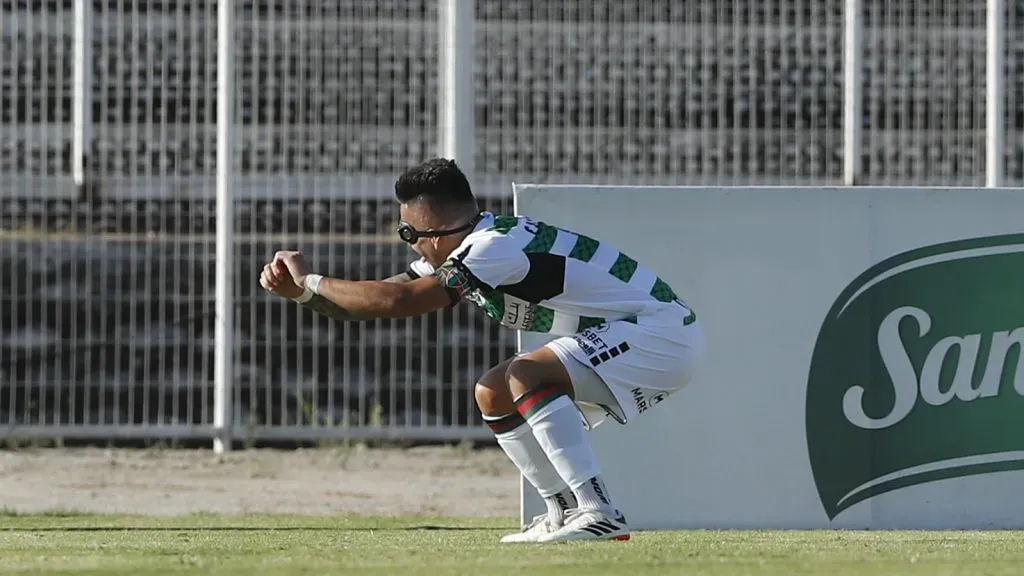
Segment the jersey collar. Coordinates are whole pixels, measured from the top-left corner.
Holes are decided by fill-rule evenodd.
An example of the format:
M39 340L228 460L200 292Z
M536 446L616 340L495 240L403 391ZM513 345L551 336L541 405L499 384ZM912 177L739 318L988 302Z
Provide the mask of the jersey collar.
M472 231L465 237L457 250L463 249L467 244L474 241L474 235L478 233L486 230L494 226L495 216L492 212L486 211L481 211L482 215Z
M481 218L473 230L472 234L473 233L479 232L487 229L494 226L495 215L489 211L483 211L482 214L483 214Z

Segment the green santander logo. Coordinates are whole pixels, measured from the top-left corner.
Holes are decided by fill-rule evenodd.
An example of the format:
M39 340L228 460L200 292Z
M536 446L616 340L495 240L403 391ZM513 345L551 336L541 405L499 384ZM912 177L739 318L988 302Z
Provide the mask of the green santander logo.
M1024 369L1021 352L1024 347L1024 234L973 239L926 247L892 257L863 273L839 296L822 325L812 357L806 397L806 432L811 468L822 504L830 520L857 502L902 488L955 477L1024 469Z

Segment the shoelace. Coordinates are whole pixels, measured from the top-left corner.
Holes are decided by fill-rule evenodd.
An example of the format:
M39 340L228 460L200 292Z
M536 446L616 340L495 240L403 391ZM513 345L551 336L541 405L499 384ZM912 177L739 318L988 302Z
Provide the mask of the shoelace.
M546 513L535 516L531 522L524 531L528 531L534 528L538 525L544 522L549 521L549 517L547 513ZM577 508L570 508L564 511L562 522L562 526L566 525L574 517L580 514L580 510Z
M532 529L541 523L547 520L548 516L546 513L539 515L535 516L531 522L524 531L528 531Z

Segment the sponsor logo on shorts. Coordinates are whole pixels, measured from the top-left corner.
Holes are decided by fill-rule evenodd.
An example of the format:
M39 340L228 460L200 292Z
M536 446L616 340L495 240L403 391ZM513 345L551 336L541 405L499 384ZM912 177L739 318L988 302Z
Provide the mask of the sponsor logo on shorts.
M597 351L588 341L583 338L579 336L574 336L573 338L576 342L582 351L589 357L594 355Z
M596 333L593 329L587 329L581 333L573 336L574 339L583 351L590 357L596 356L600 350L607 350L608 346Z
M587 329L580 335L584 338L589 342L591 346L600 349L604 349L608 347L606 343L591 329Z
M645 412L649 407L647 402L641 389L639 388L635 388L630 392L633 398L639 413Z
M640 388L633 388L631 393L639 413L642 413L663 401L668 396L668 392L660 391L650 396L645 396L643 390Z
M619 356L629 351L630 348L627 342L621 342L618 346L601 351L590 356L589 360L591 364L595 368L601 364Z

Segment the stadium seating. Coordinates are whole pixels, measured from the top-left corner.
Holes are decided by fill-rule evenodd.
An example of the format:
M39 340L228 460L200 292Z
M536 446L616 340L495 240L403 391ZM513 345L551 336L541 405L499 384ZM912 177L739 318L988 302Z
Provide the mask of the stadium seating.
M841 168L842 2L802 3L803 9L779 9L779 4L654 1L637 4L610 1L552 4L530 0L479 0L474 98L478 123L477 167L485 174L601 176L612 180L837 181ZM242 128L238 142L242 170L258 174L355 172L391 175L433 151L437 118L436 5L426 0L399 2L388 8L354 0L324 8L318 2L245 2L237 20L238 98ZM96 179L208 174L215 161L216 30L211 3L152 2L96 3L92 42L94 135L89 159ZM932 0L907 11L867 4L865 39L865 163L870 181L902 183L931 177L970 183L980 180L983 157L984 2L960 3L952 15L946 2ZM70 171L71 24L69 2L38 2L51 9L6 7L1 49L19 57L0 61L4 131L0 149L0 171L65 174ZM1020 138L1009 138L1011 159L1021 156ZM1022 178L1019 161L1011 161L1011 179ZM1014 119L1024 104L1010 98ZM1010 60L1017 63L1020 45L1015 41Z

